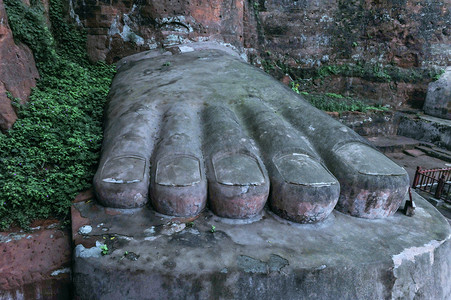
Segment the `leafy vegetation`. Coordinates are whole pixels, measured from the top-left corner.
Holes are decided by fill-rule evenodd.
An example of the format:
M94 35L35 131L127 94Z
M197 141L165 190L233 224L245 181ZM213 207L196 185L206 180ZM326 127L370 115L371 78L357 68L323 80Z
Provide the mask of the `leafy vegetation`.
M312 74L314 78L324 78L330 76L337 75L347 77L358 77L377 82L409 82L413 83L420 82L424 80L433 80L443 73L443 70L439 69L435 70L435 69L428 70L417 68L404 69L393 65L384 65L373 63L365 63L359 62L354 64L332 65L326 65L317 69L316 74Z
M100 246L101 254L103 255L107 255L109 254L109 250L107 245L102 245Z
M261 62L261 67L268 73L274 75L287 74L303 87L308 87L309 85L322 83L324 79L332 76L351 77L355 77L364 79L368 81L377 82L396 82L417 83L427 81L435 81L444 73L444 69L438 68L432 68L428 69L422 68L404 68L391 64L384 65L380 63L362 61L358 61L345 64L335 64L316 66L304 68L295 67L291 64L288 64L287 61L292 60L288 57L282 57L277 55L273 55L269 50L262 54ZM302 65L302 61L296 60L296 65ZM253 61L254 64L259 61Z
M46 25L42 6L38 0L32 0L29 7L20 0L4 0L14 38L26 44L32 49L41 78L33 91L27 104L21 105L14 101L19 118L11 130L4 134L0 134L0 228L6 228L14 223L25 228L33 218L62 217L67 215L72 199L82 190L90 187L92 178L98 158L102 137L102 114L104 104L114 72L114 66L109 66L103 63L92 65L88 60L85 49L85 34L64 20L63 0L50 0L50 17L52 25L52 32Z
M331 76L356 77L375 82L397 82L416 83L424 81L436 81L444 71L443 69L428 69L412 68L406 69L391 65L384 65L373 63L362 63L362 62L337 65L324 65L318 68L294 69L287 66L281 61L273 62L267 58L264 62L264 69L268 72L277 68L288 74L293 78L300 82L307 81L311 81L317 79L324 79Z
M354 111L365 112L370 110L383 111L387 111L389 108L379 105L369 105L361 100L350 97L346 97L342 95L334 93L328 93L322 94L316 93L314 94L299 90L299 84L292 82L291 86L293 91L301 95L314 106L319 109L326 111L335 112Z
M310 102L314 106L319 109L326 111L334 112L355 111L362 112L366 112L370 110L377 111L388 111L388 108L380 105L369 105L364 102L360 100L349 97L345 97L339 98L329 96L326 94L310 94L303 97Z

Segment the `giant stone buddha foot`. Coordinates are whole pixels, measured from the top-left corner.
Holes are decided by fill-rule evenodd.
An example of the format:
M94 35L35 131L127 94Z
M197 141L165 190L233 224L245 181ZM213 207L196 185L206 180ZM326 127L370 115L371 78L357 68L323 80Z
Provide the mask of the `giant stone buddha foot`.
M358 217L369 218L388 217L396 212L408 189L408 176L405 170L376 150L356 133L312 106L285 86L258 69L244 62L238 57L214 48L196 44L180 46L181 53L147 52L128 58L119 65L119 70L112 85L107 108L102 156L94 181L98 201L105 206L116 208L133 208L143 206L149 201L153 209L162 214L174 216L195 216L208 206L217 216L235 219L251 218L259 215L267 202L271 210L283 218L300 223L318 222L326 218L334 208Z

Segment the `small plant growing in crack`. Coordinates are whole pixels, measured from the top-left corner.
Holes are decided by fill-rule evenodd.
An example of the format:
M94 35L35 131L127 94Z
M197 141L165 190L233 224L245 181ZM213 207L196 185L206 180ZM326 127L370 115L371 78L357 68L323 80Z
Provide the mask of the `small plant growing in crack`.
M213 224L211 227L211 231L210 229L211 233L214 233L216 230L216 228Z
M102 252L100 253L103 255L107 255L109 254L109 250L107 245L101 245L100 248Z

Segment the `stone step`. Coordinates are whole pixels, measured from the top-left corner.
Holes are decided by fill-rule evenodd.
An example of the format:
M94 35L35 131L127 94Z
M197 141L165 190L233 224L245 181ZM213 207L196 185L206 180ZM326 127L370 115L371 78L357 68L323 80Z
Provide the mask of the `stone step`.
M418 149L407 149L402 152L404 153L411 156L416 157L422 156L427 154L426 153Z
M368 139L371 143L383 153L388 153L401 152L407 150L413 149L417 146L419 146L421 142L417 140L408 137L400 136L379 136L377 137L372 137Z
M414 148L420 150L428 155L439 159L451 163L451 152L437 147L422 143Z
M397 134L419 140L422 142L432 143L436 146L446 149L451 150L451 120L441 119L436 117L425 115L419 111L415 114L403 112L399 112L399 125Z

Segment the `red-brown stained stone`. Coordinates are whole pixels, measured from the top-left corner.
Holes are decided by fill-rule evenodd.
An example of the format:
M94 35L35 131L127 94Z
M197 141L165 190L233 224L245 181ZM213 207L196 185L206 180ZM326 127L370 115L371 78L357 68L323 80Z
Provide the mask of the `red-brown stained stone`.
M192 186L182 187L172 187L155 184L152 193L152 205L157 212L173 216L188 217L194 216L200 213L205 207L207 195L207 186L205 181Z
M87 242L82 235L78 232L79 228L85 225L89 225L90 223L89 219L82 217L80 213L74 205L72 205L71 208L71 214L72 220L71 218L72 228L72 238L75 244L84 244ZM94 244L95 246L95 241Z
M16 228L8 231L0 233L0 291L7 291L12 290L21 289L22 293L32 293L26 290L33 290L42 285L44 287L43 292L49 294L47 299L51 299L53 294L57 294L58 290L50 291L51 286L58 286L52 281L63 282L68 285L70 281L70 274L69 270L71 263L70 233L68 229L61 229L58 222L53 221L53 223L47 220L33 223L32 232L25 232ZM0 299L3 294L0 292Z
M93 193L93 189L91 187L91 189L84 191L78 194L75 198L73 202L75 203L83 201L87 201L88 200L93 199L94 195Z
M249 218L259 214L263 209L268 197L269 189L269 183L259 186L233 186L225 187L217 183L210 183L209 198L210 208L216 215L227 218L242 219ZM242 189L246 190L246 193L240 193L241 188Z
M31 88L36 85L36 79L40 77L36 68L32 52L28 47L22 44L15 44L12 33L8 25L6 12L4 7L3 0L0 0L0 90L0 130L8 130L13 125L17 118L16 114L10 100L7 96L7 92L11 93L13 97L21 99L21 103L26 103L31 92Z
M87 47L89 56L93 61L102 60L109 62L114 62L123 57L135 53L163 46L167 46L189 40L193 41L202 40L218 40L238 46L242 45L245 35L254 36L244 29L245 19L248 23L253 20L252 13L246 8L248 4L240 0L228 1L217 0L209 1L194 0L189 2L183 1L153 1L137 5L129 1L121 0L111 3L98 2L94 5L86 5L81 1L74 1L74 11L88 31ZM135 40L136 36L142 38L143 42Z

